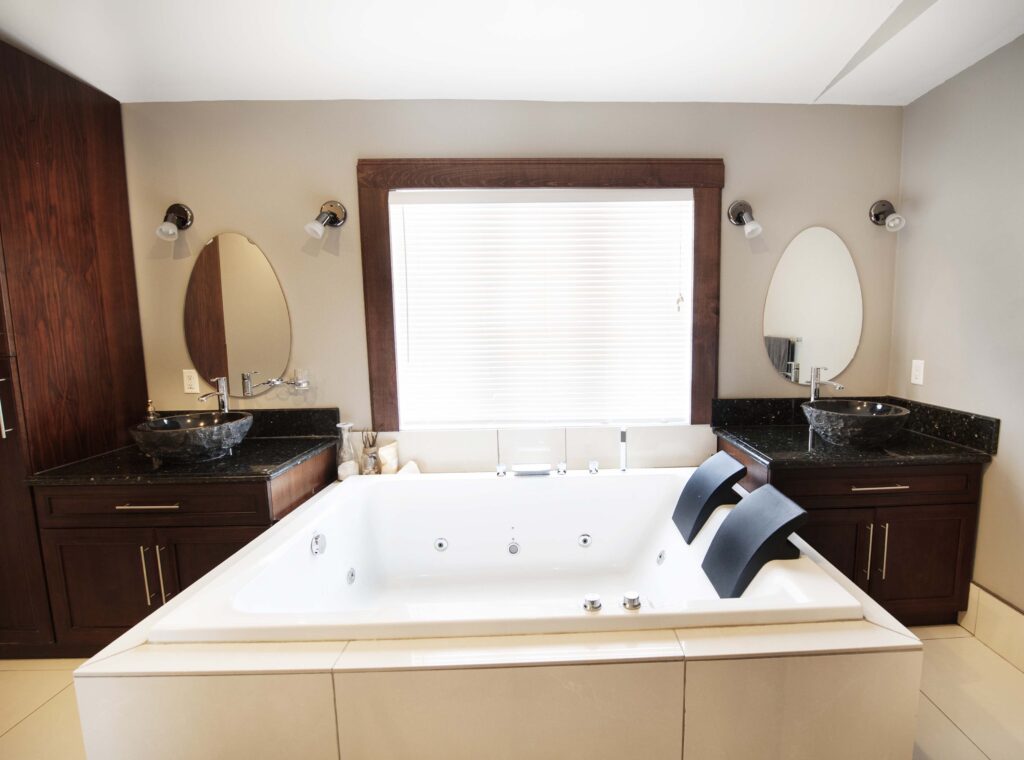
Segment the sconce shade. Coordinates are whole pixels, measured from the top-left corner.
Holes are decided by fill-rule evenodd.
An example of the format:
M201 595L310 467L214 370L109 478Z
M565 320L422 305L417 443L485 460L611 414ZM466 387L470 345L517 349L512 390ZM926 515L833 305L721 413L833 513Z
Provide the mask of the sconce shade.
M743 227L745 238L750 239L758 237L763 231L762 225L755 220L752 213L752 208L748 202L744 201L735 201L729 207L727 213L730 222L735 225Z
M179 203L174 203L167 208L163 221L156 229L155 234L160 240L173 241L177 239L180 230L188 229L192 225L194 218L192 210L186 205Z
M331 200L324 203L315 219L304 226L306 233L312 238L321 240L327 226L334 227L341 227L347 219L347 210L340 202Z
M905 227L906 223L905 217L897 213L892 203L886 200L875 201L869 209L869 218L872 223L879 226L884 226L889 232L897 232Z

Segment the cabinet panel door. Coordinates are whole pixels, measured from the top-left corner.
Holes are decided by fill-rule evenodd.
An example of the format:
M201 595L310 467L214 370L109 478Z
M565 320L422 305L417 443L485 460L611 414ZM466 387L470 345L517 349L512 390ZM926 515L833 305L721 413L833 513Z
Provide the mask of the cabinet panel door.
M26 472L21 439L23 432L16 402L14 361L0 357L0 420L2 424L0 435L0 644L38 644L52 642L53 635L39 543L29 489L24 482Z
M104 645L152 612L160 603L152 529L81 529L42 530L41 535L58 643Z
M914 621L914 613L932 609L947 608L952 611L965 608L972 562L977 518L977 505L917 506L876 510L875 546L871 588L872 596L895 611L911 613L906 618Z
M160 565L159 574L162 598L167 599L192 584L251 541L266 529L262 527L204 527L156 529L156 548Z
M823 509L809 511L809 521L798 531L798 535L818 551L841 572L866 590L869 582L868 559L874 509Z

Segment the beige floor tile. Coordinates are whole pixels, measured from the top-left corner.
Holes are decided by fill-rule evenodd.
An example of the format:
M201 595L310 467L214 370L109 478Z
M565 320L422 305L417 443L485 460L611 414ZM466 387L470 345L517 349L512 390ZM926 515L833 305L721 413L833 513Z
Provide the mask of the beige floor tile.
M0 737L0 760L86 760L80 727L74 688L69 686L7 733Z
M26 659L0 660L0 671L33 671L46 670L73 671L86 661L86 659L49 658L51 659Z
M919 701L917 732L913 756L913 760L986 760L986 756L926 697L922 694Z
M1024 674L979 641L973 638L925 640L925 658L921 691L991 760L1020 760L1024 755Z
M15 725L72 682L71 671L10 671L0 673L0 736Z
M909 630L922 640L953 638L967 638L972 634L960 625L950 625L943 625L912 627Z

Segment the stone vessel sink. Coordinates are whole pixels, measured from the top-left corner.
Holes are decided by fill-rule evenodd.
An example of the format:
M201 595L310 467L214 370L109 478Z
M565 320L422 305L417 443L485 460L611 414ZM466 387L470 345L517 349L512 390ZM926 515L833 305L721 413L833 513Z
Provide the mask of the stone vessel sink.
M245 438L253 423L252 414L245 412L199 412L192 414L170 416L144 422L130 429L130 433L141 450L158 462L200 462L218 459L226 455Z
M903 428L909 417L909 410L899 406L877 402L842 399L825 399L801 404L811 428L826 441L833 444L861 448L875 448L881 446Z

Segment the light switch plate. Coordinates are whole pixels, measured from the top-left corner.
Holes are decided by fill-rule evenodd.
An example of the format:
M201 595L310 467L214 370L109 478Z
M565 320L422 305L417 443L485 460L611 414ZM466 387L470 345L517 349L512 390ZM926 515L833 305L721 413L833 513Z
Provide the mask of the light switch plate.
M910 382L916 385L924 385L924 369L925 365L924 360L914 359L912 362Z
M200 392L198 372L193 369L185 369L183 372L183 391L187 394L199 394Z

